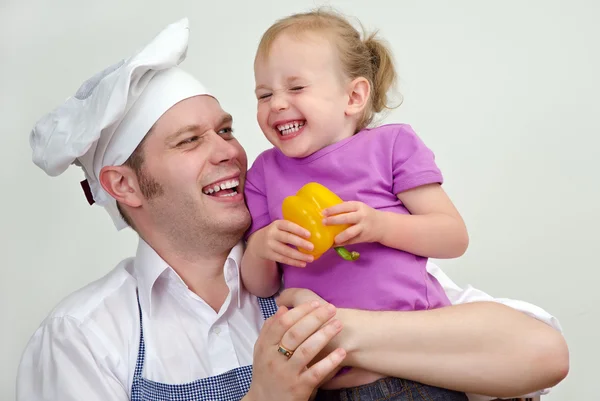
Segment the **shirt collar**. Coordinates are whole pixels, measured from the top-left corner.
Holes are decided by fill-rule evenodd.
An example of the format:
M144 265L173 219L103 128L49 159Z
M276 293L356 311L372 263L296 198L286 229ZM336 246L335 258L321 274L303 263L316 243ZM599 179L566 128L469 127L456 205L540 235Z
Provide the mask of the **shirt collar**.
M234 288L237 295L237 307L241 308L241 297L242 289L240 269L241 261L245 248L245 243L241 241L233 247L229 254L224 267L224 272L227 284L231 292Z
M156 252L150 245L140 238L139 241L134 264L141 306L146 313L151 314L152 301L152 289L159 278L166 272L168 272L167 277L181 281L185 289L187 287L181 278ZM241 291L240 264L244 250L244 243L241 241L233 247L228 256L224 265L224 277L230 291L237 295L237 308L241 307Z

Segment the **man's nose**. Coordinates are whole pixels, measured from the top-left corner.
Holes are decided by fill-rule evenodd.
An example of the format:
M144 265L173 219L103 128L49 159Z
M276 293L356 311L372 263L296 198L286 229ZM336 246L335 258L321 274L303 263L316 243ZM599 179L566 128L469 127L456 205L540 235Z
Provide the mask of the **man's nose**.
M271 98L271 107L272 111L276 112L280 112L285 110L288 109L289 105L286 98L285 99L285 95L281 94L273 94Z
M217 137L214 142L214 145L211 154L211 158L214 164L218 164L236 159L239 155L239 151L237 147L230 141L225 140L222 136L216 135Z

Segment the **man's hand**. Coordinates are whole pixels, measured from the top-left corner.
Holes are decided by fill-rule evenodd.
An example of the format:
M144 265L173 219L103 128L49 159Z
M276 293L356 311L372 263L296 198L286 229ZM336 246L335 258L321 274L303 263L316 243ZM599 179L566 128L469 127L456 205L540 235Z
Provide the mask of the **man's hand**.
M273 400L290 401L304 401L309 400L318 386L336 370L345 357L345 351L339 348L331 352L318 362L310 366L316 355L341 331L342 324L334 318L336 310L331 304L315 302L303 303L289 311L287 307L280 307L277 313L265 322L254 348L253 379L250 389L244 400L253 401ZM289 358L277 351L280 345L293 352Z
M321 305L325 305L326 301L322 298L312 291L307 289L301 288L289 288L282 291L275 299L277 306L279 307L283 306L291 309L303 304L311 302L317 302Z
M309 231L292 222L284 220L276 220L267 226L257 231L253 236L253 240L249 242L249 250L259 257L264 259L299 267L305 267L307 262L312 262L314 258L310 255L301 252L288 245L291 245L311 251L315 246L305 239L310 237Z
M382 218L383 214L379 211L362 202L356 201L348 201L323 210L322 214L324 217L323 223L326 225L352 225L335 237L335 244L339 246L365 242L380 242L382 232L384 223Z
M328 303L325 300L310 290L301 288L290 288L282 291L280 295L276 297L276 302L279 307L283 306L289 308L294 308L300 305L311 302L317 302L321 305L325 305ZM344 332L342 331L331 340L317 355L310 363L309 366L317 363L327 356L331 352L337 348L339 348L343 340ZM323 379L319 385L319 387L334 377L341 367L341 365ZM345 310L341 309L338 309L335 317L336 319L340 318Z

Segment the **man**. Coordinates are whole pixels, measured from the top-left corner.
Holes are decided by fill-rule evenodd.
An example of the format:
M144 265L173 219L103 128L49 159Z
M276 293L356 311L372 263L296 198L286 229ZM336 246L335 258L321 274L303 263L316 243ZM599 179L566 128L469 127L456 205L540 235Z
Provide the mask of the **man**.
M429 265L457 306L421 312L377 312L337 310L306 290L285 290L278 301L281 306L274 316L274 300L254 298L240 286L238 266L243 251L242 236L251 223L242 197L247 163L245 152L232 134L232 119L202 84L178 67L187 52L188 24L185 19L169 26L136 55L110 67L84 83L76 95L39 121L31 135L34 162L50 175L58 175L74 163L82 168L86 177L83 186L89 201L104 206L119 230L130 225L140 236L136 257L122 261L111 273L65 298L35 332L22 357L17 380L17 400L307 400L315 388L342 365L356 366L386 374L462 391L499 396L513 396L553 386L565 377L568 369L568 352L557 323L543 311L521 306L522 313L493 301L489 296L472 289L461 291L433 265Z

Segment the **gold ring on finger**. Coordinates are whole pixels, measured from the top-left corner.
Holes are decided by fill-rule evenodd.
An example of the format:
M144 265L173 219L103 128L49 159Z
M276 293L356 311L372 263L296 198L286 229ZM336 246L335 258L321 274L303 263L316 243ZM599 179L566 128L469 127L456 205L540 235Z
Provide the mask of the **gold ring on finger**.
M284 355L285 356L289 359L293 355L294 351L290 350L289 350L282 345L280 343L278 347L278 352Z

